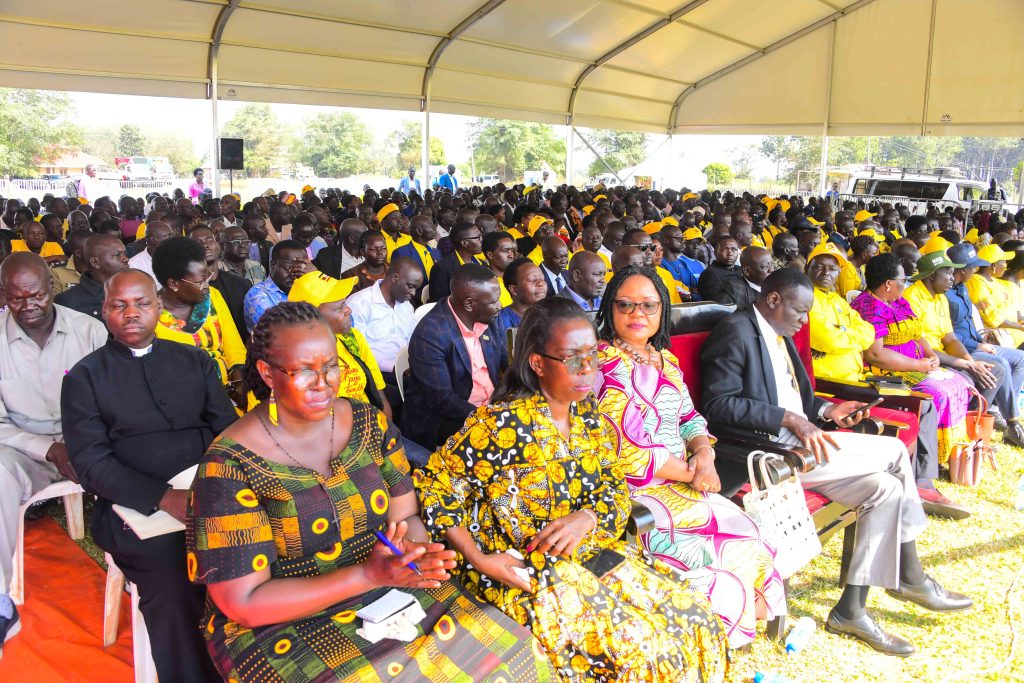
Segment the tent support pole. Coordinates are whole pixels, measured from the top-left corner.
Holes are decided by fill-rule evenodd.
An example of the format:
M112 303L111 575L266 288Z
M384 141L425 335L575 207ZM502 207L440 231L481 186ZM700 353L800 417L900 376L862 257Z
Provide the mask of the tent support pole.
M567 122L566 143L566 156L564 181L567 186L572 184L573 151L574 145L574 134L575 129L572 115L570 115Z
M577 130L573 129L575 133L584 143L588 148L618 181L620 185L624 183L617 173L600 154L582 134Z
M837 25L837 20L832 20L829 38L829 58L827 63L826 80L825 109L822 130L820 173L818 194L823 197L827 191L827 172L829 152L829 128L832 92L833 69L835 57L835 49Z
M424 102L424 118L422 128L422 175L421 186L424 192L431 188L430 169L430 119L429 98Z

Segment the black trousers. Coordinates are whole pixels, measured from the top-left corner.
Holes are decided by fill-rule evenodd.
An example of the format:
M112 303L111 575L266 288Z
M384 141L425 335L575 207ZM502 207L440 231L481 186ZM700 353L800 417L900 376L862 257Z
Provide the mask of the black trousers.
M214 682L222 680L213 665L200 630L204 609L205 587L191 583L187 578L186 569L184 531L141 541L129 530L113 534L111 539L113 548L106 548L127 579L134 584L139 596L139 607L144 617L150 641L153 658L161 683L193 683Z

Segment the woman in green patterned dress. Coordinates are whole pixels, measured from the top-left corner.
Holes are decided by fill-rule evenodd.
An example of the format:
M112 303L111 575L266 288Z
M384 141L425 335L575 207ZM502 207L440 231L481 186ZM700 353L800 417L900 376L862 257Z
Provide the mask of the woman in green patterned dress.
M659 681L667 683L723 680L727 668L726 635L703 595L694 594L663 564L643 557L635 545L620 541L631 507L612 428L603 420L591 390L598 367L598 348L594 328L580 307L568 300L553 296L532 306L522 318L513 361L490 401L469 417L463 428L432 456L417 483L425 523L436 541L448 540L461 556L455 574L475 593L530 629L544 646L563 681Z
M191 491L186 537L189 578L208 586L207 612L202 627L214 665L227 681L486 681L511 683L554 680L548 661L527 630L469 595L449 575L455 553L429 540L420 517L399 432L378 410L367 404L336 397L340 373L334 336L315 308L305 303L282 303L266 312L253 332L246 379L262 404L226 430L205 454ZM371 643L356 631L364 625L356 613L394 587L414 596L425 614L410 642L386 639ZM379 530L404 554L395 556L375 538ZM420 575L407 565L416 562Z

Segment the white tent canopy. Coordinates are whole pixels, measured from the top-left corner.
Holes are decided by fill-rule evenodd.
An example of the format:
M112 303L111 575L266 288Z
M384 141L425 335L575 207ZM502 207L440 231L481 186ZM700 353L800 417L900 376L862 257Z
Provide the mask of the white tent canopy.
M1024 21L1024 0L655 0L252 0L5 0L0 6L0 86L198 98L262 101L426 111L666 133L688 132L825 134L1024 135L1024 47L1017 34Z

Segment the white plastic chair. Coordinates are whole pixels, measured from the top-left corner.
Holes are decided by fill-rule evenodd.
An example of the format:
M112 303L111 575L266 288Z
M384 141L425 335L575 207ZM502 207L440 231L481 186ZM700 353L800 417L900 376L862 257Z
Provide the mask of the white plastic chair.
M17 539L13 561L13 576L11 582L9 595L16 605L22 605L24 601L24 516L27 509L33 503L59 497L63 498L69 536L76 541L84 538L84 517L82 497L83 490L80 485L68 480L62 480L49 485L35 494L25 503L21 505L18 516Z
M127 585L131 598L132 620L132 637L134 676L135 683L156 683L158 679L152 656L150 642L143 615L139 609L139 597L135 585L126 581L126 577L116 565L109 554L105 554L105 560L108 567L105 590L103 624L103 646L108 647L116 642L119 623L121 596Z
M436 304L438 302L431 302L423 305L416 309L414 313L414 317L416 326ZM415 324L414 327L415 330Z
M395 359L394 372L399 391L403 401L405 400L404 389L404 377L405 373L409 368L409 353L408 346L404 346L399 351Z

